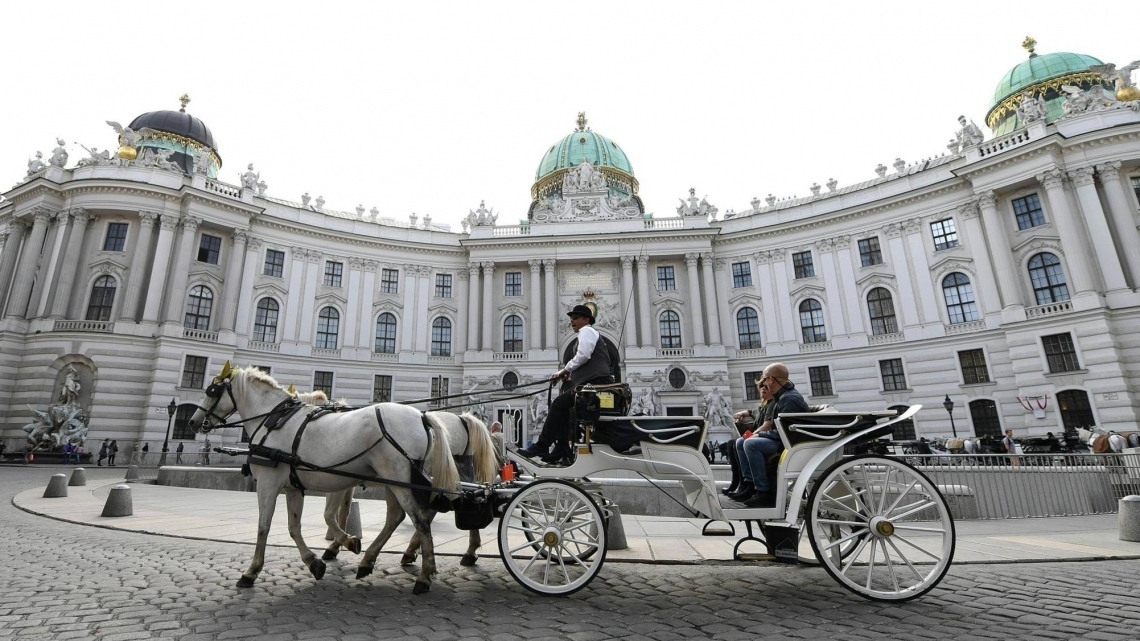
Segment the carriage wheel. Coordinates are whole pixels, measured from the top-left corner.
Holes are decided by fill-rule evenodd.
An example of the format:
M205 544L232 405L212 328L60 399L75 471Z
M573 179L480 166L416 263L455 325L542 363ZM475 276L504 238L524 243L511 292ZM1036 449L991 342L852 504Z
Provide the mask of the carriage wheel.
M505 510L499 525L499 547L505 566L514 579L532 592L544 595L569 595L586 586L600 570L604 562L606 551L605 526L601 510L590 495L573 484L562 480L542 480L531 483L515 493Z
M921 596L936 586L948 570L954 555L955 541L953 520L944 499L933 483L917 469L902 461L874 456L842 459L826 471L814 486L808 501L807 528L816 557L831 576L848 590L870 599L902 602Z

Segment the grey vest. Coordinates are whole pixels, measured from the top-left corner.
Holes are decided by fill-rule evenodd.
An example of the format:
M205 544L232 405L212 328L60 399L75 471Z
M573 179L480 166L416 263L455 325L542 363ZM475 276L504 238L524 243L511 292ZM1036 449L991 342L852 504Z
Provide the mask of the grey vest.
M575 386L587 383L597 378L612 376L612 371L609 357L609 353L603 338L599 333L599 339L595 345L594 351L587 362L571 373L571 384Z

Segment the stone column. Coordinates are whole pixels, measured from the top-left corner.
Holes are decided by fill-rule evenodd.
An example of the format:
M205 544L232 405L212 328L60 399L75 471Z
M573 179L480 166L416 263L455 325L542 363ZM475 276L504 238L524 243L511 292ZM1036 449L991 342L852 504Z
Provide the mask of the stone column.
M237 334L251 337L252 327L250 320L250 312L254 304L253 295L253 289L258 269L262 266L260 250L262 245L261 240L251 235L247 235L241 283L234 326L234 330ZM283 331L278 331L276 337L279 342L283 335ZM278 329L281 330L281 314L279 310L278 323Z
M358 335L356 345L360 348L367 348L370 352L375 350L375 322L379 314L375 309L376 277L379 262L374 260L363 260L362 265L362 275L360 289L360 297ZM398 323L398 330L403 321L401 319Z
M415 277L419 266L411 264L404 264L402 269L403 287L403 314L408 322L403 323L398 329L401 336L401 351L415 351L418 335L424 332L424 328L419 326L419 311L417 307L415 298L416 294ZM431 328L426 328L429 333Z
M480 324L482 315L481 308L479 283L480 275L480 267L478 262L471 262L467 267L469 278L468 301L468 314L467 318L469 322L468 333L468 350L479 351L481 347L480 340L482 335Z
M708 319L709 345L722 345L720 327L720 311L713 271L713 256L711 252L701 253L702 281L705 308L703 316Z
M493 301L495 300L493 292L495 262L485 260L482 264L483 278L483 290L481 347L485 351L495 351L492 335L494 305Z
M152 265L150 252L154 237L153 229L159 215L155 212L149 211L139 211L139 218L140 225L135 247L132 256L123 301L119 309L117 319L137 321L139 312L138 306L143 284L150 271Z
M816 242L816 248L820 256L821 268L825 289L829 296L830 303L825 307L829 318L829 338L848 334L843 313L843 296L838 280L834 252L834 241L829 238Z
M693 346L706 344L703 322L703 312L700 308L700 293L698 277L697 262L699 257L699 253L685 253L685 261L687 270L688 296L690 300L689 309L690 320L693 333Z
M416 308L417 325L421 328L417 335L416 351L425 353L429 352L429 340L431 333L431 327L428 316L428 309L431 300L430 279L432 268L422 264L416 271L416 279L414 283L417 289ZM453 330L455 325L460 323L453 323ZM452 347L454 355L454 344Z
M734 339L735 331L735 320L727 303L730 293L730 286L728 270L728 261L724 258L714 258L712 262L714 271L714 286L717 298L720 336L719 344L737 345ZM769 338L763 336L765 343Z
M977 201L972 201L959 207L957 211L958 219L962 221L962 228L959 232L974 259L978 276L975 287L979 294L978 304L983 315L1000 312L1002 308L996 279L986 276L994 273L987 246L985 233L982 228ZM940 283L934 284L940 287Z
M541 310L541 259L529 259L528 264L530 271L530 275L528 295L528 311L529 327L527 333L527 349L541 349L542 345Z
M557 301L557 287L555 275L556 259L543 259L545 298L546 302L543 314L546 324L544 341L546 349L558 349L558 334L557 329L560 316Z
M1137 221L1120 180L1119 174L1120 162L1116 161L1095 166L1096 170L1104 189L1110 212L1116 237L1119 241L1119 256L1124 260L1133 289L1140 289L1140 231L1137 227Z
M469 273L466 268L459 268L455 273L453 284L453 291L456 298L458 313L461 321L457 322L453 330L453 334L455 341L455 353L461 354L467 351L469 327L473 321L473 315L470 310L469 291ZM536 308L535 313L539 313Z
M53 289L52 285L57 279L58 268L64 250L63 243L68 231L70 216L67 211L58 211L52 214L53 224L49 226L35 279L25 318L29 320L40 318L50 313L51 309L51 302L50 297Z
M154 253L154 258L149 281L142 319L144 322L157 323L159 320L163 296L166 291L166 283L168 275L174 231L178 223L178 217L173 214L162 214L160 221L160 230Z
M649 294L650 282L648 274L648 256L640 254L637 258L637 285L638 297L639 335L641 347L653 347L653 340L654 332L652 328L650 316L650 298Z
M1065 249L1065 261L1067 268L1067 279L1070 290L1075 294L1088 293L1096 293L1096 283L1092 268L1087 259L1085 249L1088 245L1082 225L1068 205L1063 185L1063 173L1058 169L1052 169L1036 176L1037 180L1044 185L1051 212L1057 224L1057 229L1062 245Z
M235 327L237 303L241 285L241 277L246 256L245 248L249 238L248 230L235 230L232 235L233 241L229 261L226 266L225 279L223 285L219 329L225 331L233 331Z
M863 334L865 330L862 322L864 314L864 303L860 299L854 269L854 257L850 250L850 236L844 235L834 238L836 253L836 266L839 278L839 285L846 308L846 322L849 333L854 335Z
M347 259L348 273L344 283L347 301L343 337L341 344L343 348L368 347L368 342L358 340L364 332L359 331L362 324L367 325L367 321L362 318L361 310L363 297L361 293L363 260L354 256Z
M788 313L780 313L780 319L781 335L785 341L799 342L801 337L798 321L799 317L798 310L793 307L789 289L790 278L787 267L786 250L782 249L775 249L770 251L770 258L776 293L775 300L775 307L787 309Z
M41 207L34 210L34 223L30 234L24 246L23 254L20 259L13 285L6 316L10 318L23 318L27 311L36 270L39 262L41 250L51 217L51 211Z
M941 316L939 312L939 295L935 292L928 259L922 231L923 225L920 219L915 218L905 221L904 227L910 248L910 258L915 274L923 277L916 277L917 281L915 286L921 306L923 323L940 323Z
M298 330L302 307L304 284L304 270L307 251L304 247L295 246L290 249L290 265L287 275L286 284L287 288L282 339L295 342L298 340ZM307 314L312 315L311 309Z
M4 308L4 303L13 281L18 257L27 226L25 221L17 219L11 221L8 231L0 235L0 313Z
M622 273L621 279L621 301L618 303L623 305L625 309L623 320L625 333L628 333L627 344L632 345L639 345L638 328L634 318L634 312L633 297L634 293L633 276L633 263L637 257L626 255L628 256L620 256L620 261Z
M1003 307L1024 307L1023 290L1012 255L1006 221L997 209L994 191L987 191L978 195L976 211L980 211L981 226L980 230L973 205L964 206L962 210L969 236L974 239L976 231L979 239L984 237L988 245L989 255L993 257L992 273L996 273L999 292ZM980 245L972 251L979 265L979 271L986 268L989 262L986 256L985 246ZM988 296L983 289L983 300Z
M72 225L71 233L65 250L55 297L50 313L51 318L65 318L72 295L77 274L78 264L88 223L92 219L83 208L75 208L71 209Z
M201 222L200 218L188 215L182 218L182 233L179 240L171 273L168 302L166 307L165 322L172 322L182 325L187 292L188 275L196 232ZM211 320L211 326L215 321Z
M1068 175L1074 184L1082 213L1090 235L1092 253L1095 255L1107 292L1129 290L1123 267L1094 182L1094 168L1084 167L1070 171ZM1140 254L1140 247L1133 246L1133 254Z
M773 287L773 275L770 263L771 259L771 251L758 251L753 255L757 268L757 283L759 287L761 299L761 308L757 310L763 334L762 338L763 344L795 340L794 335L788 336L783 335L781 319L789 314L790 301L785 299L781 301L776 298Z
M895 269L895 274L901 300L901 304L897 310L902 312L902 321L901 326L905 327L919 325L921 321L917 305L917 296L914 290L910 276L909 263L906 255L904 243L902 238L903 228L900 223L890 223L885 228L885 234L888 239L888 247L890 252L892 265Z
M315 250L305 250L305 257L302 295L300 299L301 307L298 342L315 346L316 331L315 326L319 321L318 317L319 311L316 304L316 299L323 274L323 267L324 257L323 253ZM338 348L340 343L340 336L338 336Z

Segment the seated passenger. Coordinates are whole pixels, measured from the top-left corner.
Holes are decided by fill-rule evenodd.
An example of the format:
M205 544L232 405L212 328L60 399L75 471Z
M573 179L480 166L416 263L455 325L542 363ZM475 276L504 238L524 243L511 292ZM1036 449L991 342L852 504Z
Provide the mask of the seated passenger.
M744 436L751 433L764 423L765 408L771 400L771 395L763 384L764 380L762 376L754 381L760 398L759 408L753 411L743 410L734 414L735 425L740 437L729 440L725 455L729 463L732 475L729 487L721 492L731 497L741 490L743 481L739 464L737 446Z
M771 408L760 426L750 438L738 441L737 452L743 480L743 485L733 498L741 501L748 507L773 507L776 502L776 492L779 488L770 488L766 458L783 450L783 444L774 428L776 419L786 413L805 413L809 411L808 405L789 378L788 368L780 363L773 363L764 370L762 384L772 396L772 400L766 408Z

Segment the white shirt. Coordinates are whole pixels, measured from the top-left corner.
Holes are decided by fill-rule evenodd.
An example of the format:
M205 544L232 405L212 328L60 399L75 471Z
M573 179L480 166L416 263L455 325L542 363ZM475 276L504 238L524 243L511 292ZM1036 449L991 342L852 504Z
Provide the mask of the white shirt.
M591 357L600 337L599 333L592 326L586 325L581 328L578 332L578 345L576 355L566 364L565 371L572 372L587 362Z

